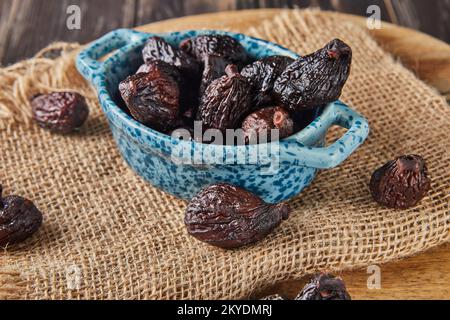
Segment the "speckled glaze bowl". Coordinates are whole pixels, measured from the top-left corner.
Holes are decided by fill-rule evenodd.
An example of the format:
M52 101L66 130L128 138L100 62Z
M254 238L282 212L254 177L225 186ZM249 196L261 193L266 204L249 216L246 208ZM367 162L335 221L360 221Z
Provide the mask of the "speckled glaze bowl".
M96 41L78 55L77 64L79 72L94 85L98 92L99 100L110 125L113 136L124 159L134 171L154 186L178 197L189 200L204 186L219 182L225 182L240 186L257 194L267 201L274 203L294 197L313 181L318 169L325 169L337 166L347 158L368 137L369 127L366 119L339 101L326 106L313 122L300 132L284 140L263 145L274 150L269 157L260 157L255 161L247 161L259 146L231 146L207 145L189 141L182 141L160 133L137 122L118 106L120 102L118 87L119 82L137 70L138 66L142 63L141 52L147 38L154 35L126 29L119 29L108 34ZM207 30L197 30L156 34L173 45L177 45L184 39L202 34L226 34L238 40L255 59L273 55L284 55L296 58L298 55L278 45L266 41L235 33ZM191 155L223 154L223 162L205 161L196 162L180 161L183 157L177 158L180 149L191 151ZM340 139L331 145L324 147L324 142L327 131L333 124L349 129ZM236 157L245 153L246 161L236 164ZM110 57L100 63L99 59L111 53Z

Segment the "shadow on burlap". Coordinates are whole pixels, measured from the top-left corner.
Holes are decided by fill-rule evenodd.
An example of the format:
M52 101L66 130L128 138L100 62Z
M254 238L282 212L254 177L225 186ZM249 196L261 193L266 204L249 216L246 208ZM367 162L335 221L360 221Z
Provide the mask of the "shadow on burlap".
M134 299L198 299L246 298L257 289L284 280L298 278L318 270L335 271L391 261L412 255L449 240L449 139L450 111L443 98L382 51L364 30L352 24L323 17L320 12L304 11L289 11L250 30L240 30L251 35L277 42L299 53L312 52L337 36L354 48L354 67L342 98L369 119L372 131L369 140L339 168L321 172L311 186L290 203L294 210L291 218L266 239L254 246L234 251L225 251L208 246L188 236L183 225L185 203L146 184L127 167L117 151L93 92L78 74L73 64L78 45L58 44L52 47L62 49L62 56L54 61L45 57L48 48L34 59L0 70L0 179L7 194L19 194L32 199L45 214L44 226L34 237L21 245L9 248L0 253L0 298L61 299L71 298ZM415 209L396 211L382 208L371 200L368 187L371 172L389 159L404 153L417 153L426 157L433 182L429 195ZM28 98L37 93L70 88L88 96L92 115L80 134L64 137L53 135L30 124Z

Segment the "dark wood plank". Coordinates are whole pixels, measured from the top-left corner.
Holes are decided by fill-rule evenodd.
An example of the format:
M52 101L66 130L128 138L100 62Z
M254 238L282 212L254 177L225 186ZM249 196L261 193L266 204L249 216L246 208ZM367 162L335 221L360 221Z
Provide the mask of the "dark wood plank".
M319 7L325 10L331 10L367 16L366 10L369 5L376 5L380 7L383 20L395 22L408 27L416 28L450 42L450 0L315 0L167 0L163 1L157 0L0 0L0 64L8 64L31 56L45 46L54 41L72 41L84 43L92 40L113 29L123 27L131 27L171 18L202 13L255 8L292 8ZM67 15L66 10L68 6L74 4L80 6L82 13L82 30L68 30L66 26Z
M163 20L165 19L183 16L185 13L183 3L182 1L174 0L158 1L160 0L138 0L136 6L135 21L134 21L136 25L143 24L151 22Z
M32 56L36 51L54 41L64 41L87 42L113 29L121 27L133 27L135 19L135 0L2 0L2 10L6 6L5 12L9 11L6 23L1 25L2 32L7 34L5 40L0 40L3 45L4 54L0 56L2 63L8 63ZM66 12L68 5L79 5L82 12L81 30L69 30L66 25L67 16Z
M342 12L348 13L361 16L368 16L367 12L367 8L372 5L375 5L379 7L381 12L381 19L385 21L391 22L392 20L384 0L365 0L361 1L347 0L332 0L331 3L332 10Z
M397 16L398 24L414 29L417 29L429 34L433 35L449 43L450 43L450 0L432 0L422 1L418 0L414 1L396 0L398 1L389 0L392 2L392 6Z
M11 29L12 24L11 21L15 11L19 8L13 6L13 0L4 0L0 2L0 66L4 56L7 50L10 40L11 34L12 34Z

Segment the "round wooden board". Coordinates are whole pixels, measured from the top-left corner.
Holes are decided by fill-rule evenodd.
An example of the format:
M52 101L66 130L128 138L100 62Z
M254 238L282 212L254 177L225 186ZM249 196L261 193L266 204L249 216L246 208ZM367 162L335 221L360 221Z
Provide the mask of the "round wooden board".
M381 289L368 289L367 284L368 277L367 270L357 270L340 273L340 276L346 281L348 289L354 299L447 299L450 291L450 245L447 244L428 252L405 260L387 264L380 266L381 276ZM398 58L421 78L444 94L450 95L450 46L441 41L422 33L383 22L381 29L369 31L383 48ZM226 29L238 32L242 32L266 19L271 19L282 11L278 9L265 9L263 10L254 10L234 11L200 15L167 20L139 27L137 29L146 32L161 32L194 29ZM306 279L288 280L287 281L261 291L255 291L255 298L275 293L279 293L285 296L294 297L304 284ZM340 15L343 19L350 20L360 25L366 26L366 19L342 13L325 13L327 14Z
M384 49L400 59L405 65L416 73L420 78L434 87L440 92L450 98L450 45L423 33L384 22L383 21L381 29L368 30L371 34ZM195 29L226 29L238 32L242 32L251 27L257 25L263 20L270 19L280 13L283 9L262 9L260 10L252 10L232 11L199 15L167 20L142 26L136 29L147 32L160 32ZM325 14L338 15L344 20L351 21L366 28L366 18L341 13L325 12Z

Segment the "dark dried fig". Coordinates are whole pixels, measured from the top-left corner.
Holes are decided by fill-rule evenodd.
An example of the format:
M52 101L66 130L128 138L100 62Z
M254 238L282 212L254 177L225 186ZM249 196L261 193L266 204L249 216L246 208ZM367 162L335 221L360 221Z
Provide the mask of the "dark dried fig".
M180 69L183 74L190 75L198 75L200 68L199 63L194 59L184 52L174 47L168 43L164 39L155 36L148 39L142 52L143 58L146 63L150 61L161 60Z
M322 273L317 275L305 286L301 292L294 300L351 300L351 297L347 291L345 284L342 279L329 274Z
M143 73L147 73L151 71L152 67L152 63L150 62L149 64L145 63L140 66L136 72L136 74Z
M400 209L406 209L414 206L420 202L430 189L431 180L428 175L427 167L424 159L417 155L406 155L398 158L387 163L373 173L370 183L370 189L374 200L383 205L391 208Z
M180 110L180 93L178 83L180 76L176 68L162 61L147 61L148 72L135 74L120 83L119 88L121 95L133 117L143 124L160 131L164 133L178 125L178 117Z
M182 74L179 69L171 65L169 67L165 67L166 71L172 75L173 79L177 82L180 92L180 108L186 111L190 108L197 108L198 104L198 98L197 93L199 86L199 80L196 74ZM160 65L166 64L164 61L158 60L152 60L140 66L136 73L136 74L143 73L148 73L152 71L155 64Z
M250 86L246 78L240 75L235 65L229 65L226 69L226 75L212 82L207 88L204 95L202 96L196 119L202 121L203 125L206 129L212 128L224 131L227 129L236 129L239 125L242 119L251 110L251 103Z
M0 184L0 247L4 247L24 241L31 236L38 230L42 223L43 218L41 213L31 201L18 196L10 196L2 198L2 187Z
M67 134L79 129L87 119L89 114L89 109L84 98L76 92L57 92L45 95L39 95L31 101L33 117L39 126L52 132L62 134Z
M352 58L352 51L350 47L339 39L335 39L326 45L325 47L314 53L298 59L293 63L288 66L275 83L274 88L274 94L278 101L292 111L306 109L329 103L335 101L340 97L342 89L349 75Z
M267 135L267 140L263 140L266 142L274 141L271 136L271 130L278 129L279 137L280 140L292 135L294 131L294 124L288 112L284 108L277 106L279 107L270 107L262 109L251 114L243 121L242 126L246 139L247 143L262 143L257 139L263 134Z
M326 106L319 106L314 108L301 110L300 111L290 112L291 118L293 119L294 125L294 133L298 132L302 130L310 124L321 114L325 107Z
M255 108L262 106L267 106L273 102L273 89L276 79L283 73L287 66L294 62L294 59L284 56L269 56L246 66L241 72L241 74L248 79L254 91L253 106Z
M183 51L194 57L200 61L204 61L208 55L214 55L220 57L229 62L239 66L243 66L248 62L249 58L245 49L236 39L226 35L202 35L193 38L187 39L181 42L180 47Z
M290 210L286 204L271 205L266 203L261 199L255 195L243 189L227 184L222 183L210 186L204 189L193 198L186 209L185 222L189 234L202 241L215 246L230 249L244 246L258 241L264 238L284 220L288 218Z
M204 60L204 68L200 88L200 97L203 95L209 85L215 80L225 75L225 69L229 63L228 61L219 56L211 55L207 55Z

